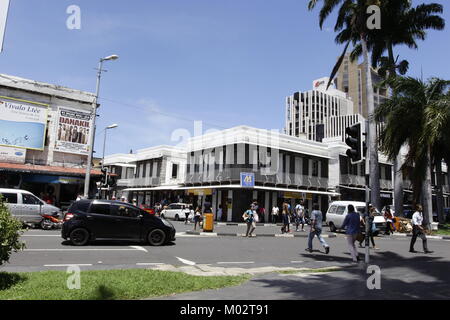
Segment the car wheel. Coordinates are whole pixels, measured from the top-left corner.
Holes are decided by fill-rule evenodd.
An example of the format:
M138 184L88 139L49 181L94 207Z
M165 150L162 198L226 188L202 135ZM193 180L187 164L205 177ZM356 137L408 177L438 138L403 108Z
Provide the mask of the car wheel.
M72 244L76 246L83 246L87 244L89 240L89 233L86 229L82 228L77 228L72 231L71 232L69 237Z
M166 234L160 229L155 229L151 231L150 231L148 235L148 241L150 245L155 246L159 246L165 243L166 238Z
M44 230L48 230L52 229L52 223L49 221L45 219L43 219L40 224L40 227Z
M333 222L330 222L329 224L330 232L336 232L337 230Z
M176 214L175 217L175 221L179 221L180 219L178 214Z

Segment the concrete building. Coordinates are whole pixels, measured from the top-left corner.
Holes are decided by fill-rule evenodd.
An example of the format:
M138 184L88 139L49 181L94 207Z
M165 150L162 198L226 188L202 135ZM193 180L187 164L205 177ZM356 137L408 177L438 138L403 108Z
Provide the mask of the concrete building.
M0 187L24 188L61 207L65 207L76 198L77 194L83 191L84 179L87 161L87 153L89 149L89 136L93 133L92 122L92 103L94 99L94 94L90 93L8 75L0 74ZM94 178L92 182L92 193L96 192L95 180L100 177L101 171L94 170L90 173Z
M367 99L365 69L365 63L358 64L357 61L352 62L349 53L345 56L334 82L336 89L346 93L348 98L353 101L353 114L360 114L366 118L368 114L367 109ZM388 95L388 89L376 86L383 80L378 75L375 69L371 68L372 76L372 81L374 88L375 100L374 98L375 105L375 109L387 99Z
M346 93L335 89L333 85L326 91L326 86L330 79L325 77L314 81L312 90L301 92L297 92L286 98L286 108L285 133L292 136L304 138L309 140L318 141L326 137L325 132L325 125L328 119L332 117L337 117L350 115L354 114L354 109L353 102L347 98Z

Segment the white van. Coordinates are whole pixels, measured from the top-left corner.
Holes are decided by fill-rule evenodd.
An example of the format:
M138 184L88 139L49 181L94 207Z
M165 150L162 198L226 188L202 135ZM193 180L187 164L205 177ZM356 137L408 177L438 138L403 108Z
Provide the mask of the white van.
M355 208L355 210L361 214L364 214L366 210L366 202L346 201L333 201L330 205L326 214L326 220L331 232L334 232L339 229L342 229L342 225L346 216L348 212L348 205L352 204ZM377 214L374 219L374 222L380 231L384 231L386 226L386 222L383 216L377 210Z
M54 206L48 204L34 195L29 191L17 189L8 189L0 188L0 194L8 207L12 215L22 222L28 224L38 225L42 220L42 214L52 214L56 213L61 214L61 210Z
M190 213L189 204L181 203L172 203L167 206L167 208L163 209L161 212L161 217L165 218L166 219L172 219L176 221L183 220L187 219L186 218L186 214L184 213Z

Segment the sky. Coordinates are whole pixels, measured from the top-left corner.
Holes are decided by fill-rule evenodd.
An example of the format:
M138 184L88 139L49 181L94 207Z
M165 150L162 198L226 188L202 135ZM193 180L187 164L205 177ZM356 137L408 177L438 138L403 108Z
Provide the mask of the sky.
M124 153L162 144L177 145L183 142L175 133L183 130L192 135L212 129L222 129L240 125L269 129L284 129L285 97L299 91L312 89L312 80L328 76L343 47L334 43L333 16L320 30L318 22L318 10L307 11L307 0L136 0L129 1L109 0L11 0L3 51L0 55L0 73L7 74L91 92L95 91L97 65L100 58L115 54L120 56L119 60L106 62L104 66L108 71L102 75L96 137L96 156L101 156L104 127L117 123L117 128L108 130L106 154ZM429 31L426 41L419 43L419 50L397 47L394 52L410 62L409 76L428 78L432 76L450 79L448 56L450 49L450 33L449 26L443 31ZM72 5L79 6L81 15L81 30L67 29L67 8ZM443 0L428 1L422 0L413 3L436 2L444 5L444 19L450 24L450 2ZM194 132L194 121L201 121L201 131Z

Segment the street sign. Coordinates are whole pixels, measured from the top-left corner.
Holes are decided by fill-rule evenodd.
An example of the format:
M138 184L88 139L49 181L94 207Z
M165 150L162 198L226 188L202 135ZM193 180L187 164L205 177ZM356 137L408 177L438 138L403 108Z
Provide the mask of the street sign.
M241 171L240 176L240 183L241 187L249 188L253 188L255 185L255 178L254 173L242 173Z
M5 36L6 25L8 13L9 8L10 0L0 0L0 52L4 51L3 50L4 34Z

